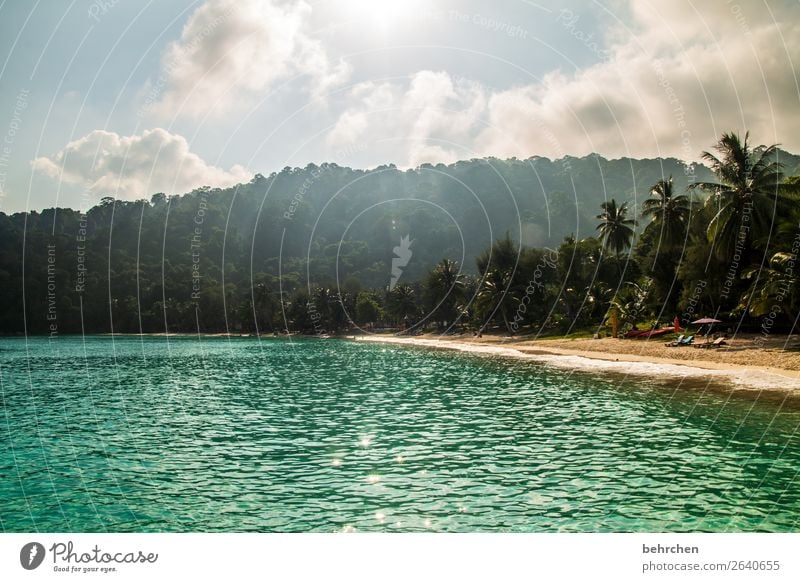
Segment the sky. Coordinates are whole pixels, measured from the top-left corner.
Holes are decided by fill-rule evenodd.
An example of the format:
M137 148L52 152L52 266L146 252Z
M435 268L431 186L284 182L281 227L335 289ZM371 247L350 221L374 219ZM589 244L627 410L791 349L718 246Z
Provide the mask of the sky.
M800 153L800 2L793 0L556 1L540 0L172 0L165 2L138 0L0 0L0 211L6 213L55 207L88 208L104 196L127 200L149 198L154 193L180 194L204 185L224 187L289 167L328 162L365 169L391 163L403 168L482 157L581 156L594 152L609 158L671 156L694 162L726 131L750 132L754 143L776 144Z

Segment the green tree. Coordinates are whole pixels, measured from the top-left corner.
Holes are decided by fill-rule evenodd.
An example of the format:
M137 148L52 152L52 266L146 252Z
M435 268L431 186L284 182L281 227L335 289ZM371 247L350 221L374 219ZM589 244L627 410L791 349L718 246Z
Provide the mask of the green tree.
M795 269L797 258L794 253L777 252L770 258L768 266L764 269L752 267L743 272L743 279L753 281L745 296L749 299L749 305L743 304L738 307L742 309L749 308L750 315L761 316L774 312L773 316L777 314L786 313L792 314L796 313L800 303L800 287Z
M497 269L506 274L510 274L515 271L519 261L520 255L520 246L512 239L507 231L505 237L497 240L487 249L476 257L476 264L480 273L484 274L491 269Z
M618 206L614 198L601 204L602 212L595 217L601 221L597 226L604 249L613 251L617 256L630 247L634 234L635 219L628 218L629 209L627 201Z
M355 309L356 323L360 325L366 325L373 324L379 320L381 311L380 306L374 295L368 292L360 292L356 299Z
M642 207L642 216L652 220L646 229L653 229L659 231L658 240L666 246L671 247L679 243L684 239L691 209L691 201L687 195L674 195L673 179L671 175L668 180L660 180L650 189L650 198L644 201Z
M672 176L666 180L660 180L650 189L650 197L643 202L642 218L651 219L637 243L635 256L641 269L649 274L653 281L652 305L659 314L671 315L677 313L677 303L681 288L677 275L683 256L693 204L689 196L683 195L675 195Z
M706 203L715 212L707 227L708 240L714 244L718 258L729 261L736 252L738 246L742 255L749 259L749 252L754 246L768 240L774 224L774 219L791 211L791 198L787 195L798 187L783 183L782 164L775 160L777 145L750 147L748 131L743 140L735 133L725 133L714 147L719 156L706 151L702 155L717 177L718 182L698 182L690 186L709 193Z
M515 284L519 282L518 271L521 252L520 248L507 231L504 238L494 241L491 247L479 255L476 260L477 267L482 277L482 282L477 297L477 311L482 320L481 329L489 325L494 317L500 317L509 333L514 333L511 324L511 312L512 304L516 304L517 300Z
M457 261L445 258L440 261L428 274L425 285L428 296L429 312L432 318L443 327L454 322L458 314L457 306L463 294L464 277Z
M650 293L651 281L646 278L642 284L634 283L630 282L623 286L612 300L610 304L611 309L615 310L620 322L623 326L634 326L642 319L646 312L646 304Z
M408 323L412 323L416 318L418 310L416 302L417 298L414 290L409 284L399 284L387 293L387 313L397 324Z
M478 294L478 312L483 321L481 330L485 328L495 316L500 316L508 332L513 334L509 316L513 297L508 293L513 282L512 274L508 271L497 268L491 270L486 274Z

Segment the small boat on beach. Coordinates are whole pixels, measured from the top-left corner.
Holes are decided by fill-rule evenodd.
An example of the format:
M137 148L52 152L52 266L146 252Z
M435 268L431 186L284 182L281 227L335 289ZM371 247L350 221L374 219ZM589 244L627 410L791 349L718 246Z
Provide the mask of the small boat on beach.
M632 330L626 333L624 337L627 338L643 339L647 339L653 337L657 337L669 333L674 333L677 329L674 327L667 327L663 328L657 329L642 331L644 330Z

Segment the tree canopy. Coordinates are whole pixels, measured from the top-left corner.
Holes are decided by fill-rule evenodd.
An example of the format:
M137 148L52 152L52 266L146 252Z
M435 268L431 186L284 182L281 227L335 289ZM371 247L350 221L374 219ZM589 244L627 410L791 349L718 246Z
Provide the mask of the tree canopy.
M751 147L748 138L726 133L706 159L710 167L673 160L607 160L595 154L581 158L482 159L403 170L388 165L365 172L330 164L283 170L228 189L202 188L181 196L151 195L148 200L122 201L106 196L85 212L63 208L0 216L0 333L202 332L223 331L250 333L339 333L357 326L447 330L499 328L510 333L564 332L604 325L610 307L628 323L664 320L692 311L738 318L758 329L758 320L774 312L797 314L798 294L795 261L799 249L797 193L800 158L770 146Z

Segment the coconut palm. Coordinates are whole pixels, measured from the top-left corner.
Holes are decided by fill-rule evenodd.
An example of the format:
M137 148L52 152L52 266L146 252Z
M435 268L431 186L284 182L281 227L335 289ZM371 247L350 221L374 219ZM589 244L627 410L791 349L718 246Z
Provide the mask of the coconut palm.
M761 241L768 240L772 229L774 217L783 215L789 210L791 203L789 194L796 191L797 187L783 183L782 165L775 160L777 145L750 148L748 131L742 140L736 133L725 133L714 148L720 156L704 151L702 155L718 178L718 182L701 182L690 185L711 194L705 203L715 211L707 229L708 240L715 242L717 255L720 259L729 259L735 253L737 244L744 253Z
M619 323L623 325L635 325L645 312L646 303L650 294L652 282L650 279L646 279L642 285L631 282L626 283L610 302L609 315L613 312L618 319Z
M448 293L459 285L463 280L458 262L450 259L445 258L436 264L430 275L429 282L431 285L444 293Z
M520 256L520 247L510 236L507 231L504 238L495 240L491 246L476 257L476 264L480 273L485 273L491 269L499 269L508 273L513 273L517 268Z
M457 315L455 305L461 297L463 290L464 278L460 271L459 263L450 259L442 259L432 270L427 277L426 288L432 308L435 313L435 319L443 323L453 321Z
M414 289L410 285L404 284L398 284L387 294L387 310L397 323L406 322L416 316L417 309Z
M666 180L660 180L650 189L650 197L642 204L642 217L653 219L648 228L658 228L660 242L669 247L678 243L684 238L691 210L691 202L688 196L684 195L674 196L673 180L671 176Z
M512 273L505 269L490 269L486 274L477 297L478 309L483 320L481 331L485 328L493 317L499 314L502 318L506 328L511 334L513 331L509 319L511 304L514 299L509 293L512 282Z
M749 305L743 303L739 307L748 309L752 316L762 316L774 311L778 313L795 313L800 299L800 279L796 274L794 268L796 257L793 253L785 252L777 252L771 256L767 268L754 267L747 269L743 274L743 278L752 282L745 295L749 300Z
M593 318L601 316L613 298L614 290L604 282L595 279L584 289L584 295L589 313L589 317Z
M601 204L602 213L596 216L601 221L597 228L600 232L600 238L606 250L612 250L615 254L619 254L630 247L634 232L633 227L636 223L636 221L627 217L629 209L627 201L618 206L616 200L612 199Z

